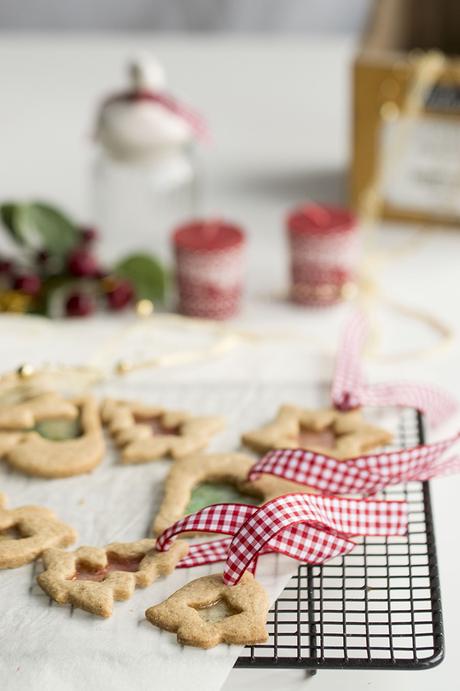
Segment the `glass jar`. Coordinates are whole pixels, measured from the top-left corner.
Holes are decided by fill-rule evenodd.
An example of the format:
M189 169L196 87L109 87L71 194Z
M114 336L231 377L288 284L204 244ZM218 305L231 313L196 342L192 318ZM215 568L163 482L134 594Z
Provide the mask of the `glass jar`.
M148 251L169 262L169 237L172 229L186 218L197 214L198 202L197 174L192 156L187 150L171 152L142 163L127 163L115 160L103 152L95 159L93 173L93 216L100 233L100 252L103 260L111 264L122 256L139 251Z
M197 118L164 92L164 74L160 65L150 58L133 62L130 68L130 86L128 90L109 97L100 108L96 130L97 153L93 167L91 196L94 221L101 234L100 252L103 260L112 263L122 256L140 251L150 252L165 260L170 260L169 237L172 229L184 219L197 213L198 199L197 159L195 142Z

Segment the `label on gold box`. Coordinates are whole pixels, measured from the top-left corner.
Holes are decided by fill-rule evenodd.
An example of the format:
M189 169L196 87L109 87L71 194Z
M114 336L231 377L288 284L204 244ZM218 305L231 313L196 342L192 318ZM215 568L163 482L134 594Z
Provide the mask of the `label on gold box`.
M407 118L382 125L380 141L384 157L388 151L393 158L391 172L384 184L383 194L385 202L394 209L409 209L419 212L427 212L435 216L453 216L460 217L460 119L428 114L416 120Z

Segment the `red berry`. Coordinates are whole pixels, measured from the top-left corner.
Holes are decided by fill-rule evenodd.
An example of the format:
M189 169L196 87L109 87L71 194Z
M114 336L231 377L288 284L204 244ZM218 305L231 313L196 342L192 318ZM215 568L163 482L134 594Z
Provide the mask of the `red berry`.
M83 248L80 248L73 251L70 255L68 261L68 268L71 274L80 277L93 277L99 272L100 268L96 257L87 250Z
M121 279L116 281L114 285L107 293L107 301L109 309L114 310L119 310L124 309L127 305L131 303L134 297L134 289L130 281Z
M93 227L82 227L81 230L81 237L83 244L90 244L94 242L98 239L98 234L97 230Z
M87 316L93 313L95 309L95 302L90 294L81 292L74 292L69 295L65 304L65 312L68 317L80 317Z
M0 274L9 274L12 268L12 262L6 259L0 259Z
M38 275L32 274L23 274L15 277L13 281L13 288L18 291L31 296L36 296L39 292L41 288L41 281Z

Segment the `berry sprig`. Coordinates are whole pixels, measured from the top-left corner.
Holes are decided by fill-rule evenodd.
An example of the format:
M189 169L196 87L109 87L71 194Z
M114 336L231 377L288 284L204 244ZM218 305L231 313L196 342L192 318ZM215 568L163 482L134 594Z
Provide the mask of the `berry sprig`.
M140 300L163 301L166 290L166 273L160 263L153 257L146 255L133 255L123 260L110 269L101 265L95 251L98 234L93 227L78 227L58 210L42 203L30 204L9 204L0 205L0 214L4 227L19 247L16 258L0 257L0 311L25 312L44 314L51 316L81 317L91 315L99 309L120 311L133 306Z

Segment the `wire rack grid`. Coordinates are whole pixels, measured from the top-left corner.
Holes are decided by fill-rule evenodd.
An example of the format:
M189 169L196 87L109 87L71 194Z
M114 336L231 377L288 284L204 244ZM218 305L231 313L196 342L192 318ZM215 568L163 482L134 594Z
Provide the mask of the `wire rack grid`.
M269 639L266 644L246 647L235 666L244 667L303 668L313 670L326 668L375 669L420 669L433 667L442 661L444 654L444 641L439 581L429 484L414 482L403 486L393 486L382 492L381 497L406 500L409 508L409 529L406 537L362 539L351 553L320 566L301 565L271 610L268 621ZM423 418L413 410L401 410L394 446L405 447L424 442Z

